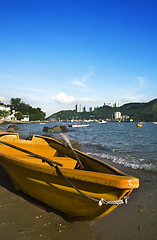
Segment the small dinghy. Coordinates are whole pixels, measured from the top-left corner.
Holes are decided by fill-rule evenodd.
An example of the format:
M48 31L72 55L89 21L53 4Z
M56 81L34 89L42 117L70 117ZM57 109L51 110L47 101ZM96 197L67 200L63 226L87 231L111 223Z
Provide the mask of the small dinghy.
M129 195L133 189L139 187L139 181L136 177L129 176L115 168L104 162L72 148L69 140L65 134L62 135L68 145L64 145L56 140L45 136L34 135L31 140L22 140L17 133L12 133L0 132L0 163L11 179L16 190L21 191L36 199L61 212L68 218L76 220L90 220L99 218L109 213L120 204L126 203Z

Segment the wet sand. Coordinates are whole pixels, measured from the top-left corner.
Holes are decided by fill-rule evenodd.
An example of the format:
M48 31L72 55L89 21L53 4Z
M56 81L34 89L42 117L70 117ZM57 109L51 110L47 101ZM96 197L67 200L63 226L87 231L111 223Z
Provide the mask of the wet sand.
M63 216L22 193L18 193L14 190L10 181L4 170L0 166L0 240L29 240L36 239L47 240L51 239L56 240L63 240L67 239L76 240L114 240L112 239L121 240L153 240L156 238L157 230L157 211L156 204L157 190L156 186L157 182L157 174L139 170L134 170L130 168L124 168L123 166L111 164L128 174L138 177L140 180L140 188L133 191L127 205L123 205L118 207L108 215L97 220L82 222L77 221L75 222L66 221Z

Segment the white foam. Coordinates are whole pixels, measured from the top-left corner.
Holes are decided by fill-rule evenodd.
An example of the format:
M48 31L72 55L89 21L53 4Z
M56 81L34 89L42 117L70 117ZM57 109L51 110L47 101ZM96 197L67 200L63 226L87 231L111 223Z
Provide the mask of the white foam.
M120 164L126 166L124 167L129 167L135 169L142 169L150 171L155 171L156 173L157 169L157 165L152 163L145 163L145 159L141 158L139 159L137 159L134 157L127 156L125 157L124 158L119 156L106 153L100 153L96 152L94 153L88 152L87 154L100 158L105 160L106 159L112 161L112 162Z

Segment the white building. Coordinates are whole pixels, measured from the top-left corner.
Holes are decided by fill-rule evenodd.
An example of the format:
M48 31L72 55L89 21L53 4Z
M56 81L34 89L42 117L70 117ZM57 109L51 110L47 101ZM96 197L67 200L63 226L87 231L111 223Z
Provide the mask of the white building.
M6 111L10 112L10 107L5 107L4 105L0 105L0 110L2 111Z
M115 102L115 107L118 107L116 108L120 107L120 105L118 101L116 104Z
M83 112L87 112L88 110L86 106L83 107Z
M17 120L16 116L15 118L15 113L16 113L14 109L12 112L12 114L11 114L7 117L4 119L9 120Z
M105 104L104 102L104 106L108 106L112 107L112 103L110 103L106 102Z
M75 105L76 112L82 112L82 106L79 102L77 105L76 103L76 107Z
M29 115L23 115L24 118L20 120L23 121L29 121Z
M106 103L108 102L104 103L104 106L117 107L121 106L120 105L117 101L117 103Z
M2 120L17 120L17 118L15 116L16 113L14 109L11 114L11 110L10 107L5 107L4 105L0 105L0 110L3 111L7 111L8 112L8 116L2 118ZM24 118L20 120L23 121L29 121L29 115L23 115Z
M90 112L94 111L94 107L90 107L89 110Z
M115 112L113 115L113 119L116 120L120 120L121 118L121 112Z

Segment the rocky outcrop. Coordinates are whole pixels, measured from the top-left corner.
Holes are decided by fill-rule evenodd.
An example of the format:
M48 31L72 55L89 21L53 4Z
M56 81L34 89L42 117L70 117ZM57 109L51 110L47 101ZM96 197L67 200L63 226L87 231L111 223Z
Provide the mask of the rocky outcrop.
M14 130L18 130L19 128L17 125L13 124L12 124L7 127L9 128L13 128Z
M16 131L14 128L10 127L8 127L7 132L10 132L15 133Z
M72 147L76 149L81 151L81 143L77 141L72 140L70 141L72 146ZM51 134L45 134L42 136L44 136L56 139L58 141L67 146L67 144L64 139L60 138L58 138L54 136ZM31 135L27 138L25 139L27 140L32 140L33 135Z
M56 133L59 132L57 133L62 132L66 132L70 130L68 128L64 126L59 126L57 125L53 127L46 127L46 125L43 129L44 132L52 132Z
M58 141L67 146L67 144L64 139L56 137L51 134L45 134L42 136L44 136L56 139ZM76 149L81 151L81 143L77 141L71 140L70 140L72 147ZM31 136L30 138L27 140L31 140Z
M60 127L62 131L62 132L66 132L70 130L65 126L60 126Z
M14 132L12 133L17 132L15 131L19 129L19 127L18 127L14 124L10 124L12 125L9 125L7 131L10 132Z
M81 143L77 141L71 140L70 142L73 148L78 149L76 150L81 150ZM61 138L56 138L56 140L57 140L64 144L65 145L67 145L67 143L65 142L66 141Z

